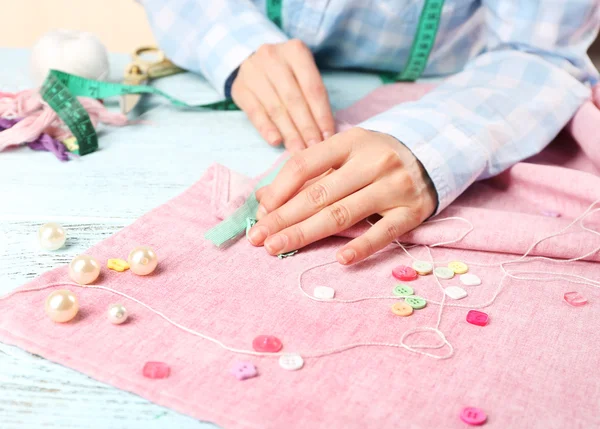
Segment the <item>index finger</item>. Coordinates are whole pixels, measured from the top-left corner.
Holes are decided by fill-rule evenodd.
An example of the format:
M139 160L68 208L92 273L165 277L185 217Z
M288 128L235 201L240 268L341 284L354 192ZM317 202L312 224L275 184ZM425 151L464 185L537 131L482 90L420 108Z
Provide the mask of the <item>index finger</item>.
M297 153L288 160L271 184L262 191L260 197L260 205L256 216L259 218L278 208L291 198L308 181L326 172L332 168L336 169L343 165L350 155L351 146L343 144L342 134L334 136L330 144L319 144L310 147L301 152Z

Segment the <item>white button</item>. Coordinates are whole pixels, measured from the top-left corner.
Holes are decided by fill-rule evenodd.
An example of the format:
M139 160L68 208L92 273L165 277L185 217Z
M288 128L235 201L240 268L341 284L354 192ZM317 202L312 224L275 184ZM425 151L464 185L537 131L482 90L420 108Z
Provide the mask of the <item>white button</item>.
M451 279L454 277L455 273L450 268L444 267L436 267L434 271L435 276L442 279Z
M325 286L318 286L314 288L313 294L315 298L322 299L326 300L333 299L335 294L335 290L332 288Z
M463 284L469 286L476 286L481 285L481 281L479 277L474 274L464 274L460 276L460 279Z
M298 354L284 354L279 359L279 364L282 368L286 370L293 371L298 370L302 368L304 364L303 358Z
M433 270L433 266L431 263L424 261L416 261L412 264L412 268L420 275L426 275L430 274Z
M452 286L445 288L444 293L449 297L453 299L458 300L463 298L467 296L467 292L463 289L459 287L455 286Z

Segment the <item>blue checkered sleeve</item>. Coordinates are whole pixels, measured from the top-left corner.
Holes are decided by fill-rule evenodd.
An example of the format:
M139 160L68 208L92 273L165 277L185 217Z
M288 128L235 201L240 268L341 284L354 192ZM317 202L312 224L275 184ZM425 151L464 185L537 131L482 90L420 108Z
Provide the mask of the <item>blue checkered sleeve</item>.
M438 193L438 212L444 209L474 181L496 175L514 164L539 152L556 136L590 94L589 84L597 82L597 72L588 59L586 51L598 33L600 22L600 12L597 0L542 1L538 0L518 1L488 0L484 2L486 22L486 50L469 62L463 71L451 77L421 100L397 106L360 124L363 128L387 133L395 137L410 149L428 172Z
M249 0L221 0L217 1L199 0L142 0L145 9L154 34L160 47L175 64L188 70L200 73L223 95L227 79L239 66L248 57L260 46L266 43L278 43L286 41L287 37Z

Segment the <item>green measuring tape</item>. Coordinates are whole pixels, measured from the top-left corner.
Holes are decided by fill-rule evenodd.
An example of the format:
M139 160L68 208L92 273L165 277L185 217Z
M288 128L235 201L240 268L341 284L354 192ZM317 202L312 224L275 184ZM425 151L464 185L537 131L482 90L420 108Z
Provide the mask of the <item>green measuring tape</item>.
M95 81L55 70L51 70L41 89L41 96L65 123L77 141L76 147L72 151L80 155L85 155L96 150L98 146L98 139L88 114L76 98L80 96L101 99L129 94L143 93L159 95L169 100L173 105L186 108L216 110L239 110L233 101L229 99L207 104L191 105L175 98L153 87L142 85L126 85L115 83Z
M229 99L207 104L191 105L175 98L153 87L140 85L128 85L91 80L55 70L51 70L41 89L42 97L64 122L75 137L76 143L68 149L77 154L85 155L95 151L98 147L98 138L88 114L79 102L76 97L81 96L101 99L130 94L152 94L159 95L169 100L173 105L185 108L196 109L221 110L240 110L233 101ZM405 69L400 73L384 73L380 75L384 83L399 81L414 81L422 74L435 41L444 0L425 0L424 8L421 13L416 34ZM282 0L267 0L267 15L274 24L281 28L282 24Z
M417 30L405 68L401 73L394 72L380 73L380 77L384 83L392 83L398 81L415 81L420 77L426 67L429 56L435 42L441 16L444 0L425 0L425 2L419 20ZM266 0L267 17L280 28L282 28L282 0Z

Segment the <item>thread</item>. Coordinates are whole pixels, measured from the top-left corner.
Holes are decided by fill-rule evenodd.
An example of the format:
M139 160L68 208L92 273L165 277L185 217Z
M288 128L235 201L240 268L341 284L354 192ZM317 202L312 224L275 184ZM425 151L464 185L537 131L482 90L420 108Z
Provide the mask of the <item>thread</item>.
M600 246L582 256L561 260L538 256L525 260L528 254L540 243L548 239L564 234L573 226L577 224L584 230L600 237L600 232L588 228L583 222L587 216L599 212L600 208L593 209L600 201L596 200L579 216L559 231L534 242L520 258L493 264L485 264L474 262L467 262L471 266L495 266L500 268L504 273L492 298L481 304L472 305L447 303L443 285L435 274L432 274L442 295L441 301L427 300L428 304L439 305L438 314L435 326L421 326L409 329L402 334L398 343L384 342L357 342L327 349L296 352L305 358L317 358L331 355L360 347L380 347L403 348L410 352L440 360L451 358L454 353L454 348L439 328L441 324L445 307L453 307L475 309L492 305L503 287L507 278L531 281L553 281L558 280L600 288L600 282L581 276L571 274L535 271L507 271L505 265L517 263L526 263L536 260L544 260L557 263L576 262L600 250ZM290 352L267 353L232 347L217 339L179 324L166 315L134 297L114 289L99 285L81 285L70 282L56 282L28 289L15 290L1 297L0 301L8 299L17 294L48 289L57 286L71 286L79 288L102 290L115 294L139 304L177 328L190 334L211 342L228 351L239 354L267 357L278 357ZM313 297L304 290L301 280L305 274L315 269L336 263L336 260L309 267L298 274L298 286L301 292L310 299L328 304L335 303L351 303L373 299L388 299L399 300L400 296L385 296L363 297L351 300L330 299L324 300ZM408 338L421 332L431 332L437 335L441 341L438 345L427 345L423 344L409 345L405 342ZM452 217L425 222L428 224L453 220L461 220L470 225L469 230L456 239L445 242L445 244L452 244L463 239L473 229L473 225L466 219L458 217ZM427 250L430 262L435 265L441 263L434 260L431 248L439 247L441 243L422 245ZM420 246L405 246L396 240L395 243L410 257L417 260L407 249ZM440 355L424 351L428 349L435 350L446 346L449 350L444 354ZM522 274L544 275L545 277L523 277ZM395 249L379 251L366 260L382 253L396 250ZM552 274L556 277L546 277Z

